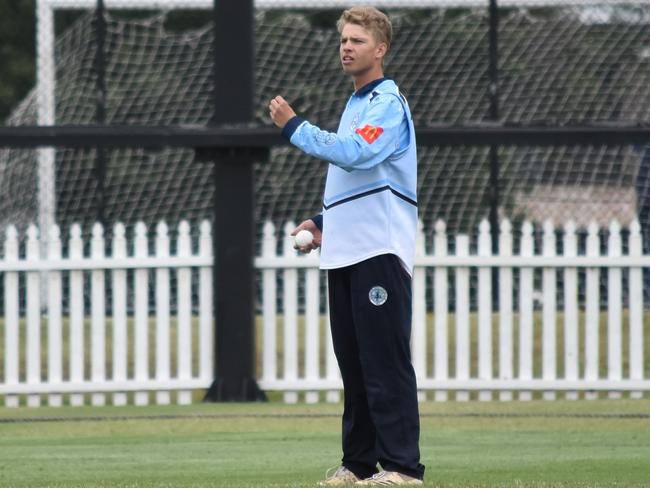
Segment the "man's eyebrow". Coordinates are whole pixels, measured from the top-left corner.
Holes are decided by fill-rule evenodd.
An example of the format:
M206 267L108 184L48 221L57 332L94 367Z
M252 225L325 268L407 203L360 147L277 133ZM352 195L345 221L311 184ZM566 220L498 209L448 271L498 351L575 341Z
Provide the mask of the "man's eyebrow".
M341 41L347 40L349 39L355 41L364 41L365 39L366 38L356 36L344 37L346 36L341 36Z

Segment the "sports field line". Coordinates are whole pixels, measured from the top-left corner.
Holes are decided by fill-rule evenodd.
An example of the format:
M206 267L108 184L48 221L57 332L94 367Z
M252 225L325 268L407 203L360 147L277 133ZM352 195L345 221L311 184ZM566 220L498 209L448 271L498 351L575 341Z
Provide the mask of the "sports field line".
M0 418L0 424L52 422L98 422L136 420L214 419L249 418L338 418L341 414L331 413L217 413L213 414L167 414L145 415L116 415L94 416L47 416ZM619 419L650 419L650 413L520 413L510 412L506 413L474 412L467 412L463 413L421 413L419 417L428 418L556 418Z

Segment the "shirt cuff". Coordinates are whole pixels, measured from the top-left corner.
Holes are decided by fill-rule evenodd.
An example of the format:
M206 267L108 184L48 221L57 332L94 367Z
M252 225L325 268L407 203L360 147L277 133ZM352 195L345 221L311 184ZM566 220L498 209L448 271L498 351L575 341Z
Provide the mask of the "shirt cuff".
M286 138L289 142L293 134L298 127L305 120L297 116L294 116L287 122L282 130L282 136Z
M323 216L322 214L317 214L319 215L310 218L322 233L323 223Z

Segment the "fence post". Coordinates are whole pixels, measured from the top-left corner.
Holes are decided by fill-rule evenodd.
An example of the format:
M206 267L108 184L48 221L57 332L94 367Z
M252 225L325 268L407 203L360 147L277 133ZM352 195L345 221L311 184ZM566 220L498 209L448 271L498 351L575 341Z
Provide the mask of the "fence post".
M426 274L426 268L422 267L414 267L412 282L412 335L411 339L412 361L417 379L424 379L426 376L426 309L425 296L426 298L426 286L425 282ZM418 221L417 225L416 240L416 249L415 254L416 258L425 254L425 240L422 222ZM418 399L422 401L426 400L426 391L419 390L418 393Z
M127 380L127 270L116 269L112 271L113 331L113 365L112 380L115 382L121 382ZM123 224L117 223L114 227L113 233L112 252L114 259L121 259L126 258L127 254L127 246L125 234L125 228ZM126 405L127 401L127 395L123 392L118 392L113 394L113 405L120 406Z
M62 345L62 294L61 271L50 271L48 274L48 332L48 381L57 383L62 381L62 360L63 356ZM50 230L50 238L48 244L48 259L53 260L57 260L61 259L61 251L60 230L58 226L53 225ZM62 406L62 396L59 394L50 394L48 400L49 406Z
M315 380L319 378L320 352L319 344L320 328L320 269L311 267L306 269L305 285L305 378L309 380ZM307 391L305 394L305 403L317 403L320 395L317 391ZM318 249L311 252L318 253Z
M341 381L341 376L333 346L333 340L331 332L329 305L329 297L326 292L326 325L325 335L326 339L326 379L333 381ZM331 390L326 393L326 401L330 403L337 403L340 401L341 395L339 390Z
M520 270L519 301L520 330L519 345L519 380L526 381L532 379L533 369L533 303L534 269L523 267ZM521 249L519 254L523 257L532 257L534 253L533 226L529 221L525 221L522 226ZM531 391L523 390L519 392L519 399L526 401L533 399Z
M178 380L190 380L192 376L192 316L191 303L192 299L191 292L191 268L179 268L177 271L177 312L177 316ZM189 257L191 254L191 246L190 227L188 222L184 220L178 224L178 240L177 253L179 257ZM180 390L177 394L177 404L191 404L191 390Z
M577 272L577 268L566 265L564 269L564 281L563 285L564 289L564 373L567 380L578 381L578 306L577 295L578 291ZM577 256L577 240L575 223L570 219L565 225L563 243L564 257L567 258L567 263L573 258ZM571 400L575 400L579 397L576 391L568 391L566 394L566 399Z
M214 334L213 313L212 266L202 266L199 272L199 304L200 352L200 376L202 380L209 380L213 378L214 364L213 358L214 344ZM207 219L201 223L200 234L199 253L202 258L212 258L213 238L211 224Z
M36 385L41 382L41 360L40 356L41 338L40 334L41 324L40 276L40 272L37 271L27 272L27 335L26 339L27 383ZM27 233L28 237L27 242L26 258L28 262L39 262L40 256L38 230L34 225L30 225ZM29 407L35 407L40 406L40 394L28 395L27 401Z
M83 271L70 271L70 349L70 380L74 383L81 383L84 379L84 372L85 368L84 361L85 354L84 327L84 275ZM81 227L77 224L73 224L70 231L69 252L70 259L75 260L79 260L83 258L83 244ZM82 406L84 403L84 395L80 393L75 393L70 395L70 403L74 406Z
M479 378L482 380L489 380L493 378L492 352L492 271L490 267L483 267L478 269L479 302L478 305L478 342ZM479 226L478 255L486 257L492 255L492 241L489 222L484 219ZM488 401L492 399L492 392L487 390L483 390L479 392L479 401Z
M513 271L511 267L500 267L499 273L499 378L509 380L513 378L513 346L512 342L513 332L513 328L512 324L513 318L513 279L512 281ZM501 223L499 239L499 256L512 256L512 225L508 219L504 219ZM512 400L512 391L501 391L498 398L502 401L508 401Z
M434 377L439 380L449 380L448 361L448 316L449 312L448 297L448 268L442 266L434 268L434 318L435 316L434 331ZM438 220L435 224L434 251L434 256L442 258L446 257L448 252L447 248L448 244L446 232L446 226L443 220ZM435 391L435 401L446 401L448 398L448 391Z
M20 355L19 330L19 272L5 272L4 277L4 294L5 328L4 352L5 356L5 384L10 385L17 385L19 381L19 359ZM4 248L4 255L7 262L18 262L18 240L16 228L11 225L6 228ZM14 408L19 406L19 397L15 395L6 395L5 400L5 406Z
M155 376L158 381L170 380L170 292L169 269L164 265L155 270L155 287L156 291L155 302L156 327ZM170 254L170 247L167 223L160 221L156 228L156 257L161 259L168 258ZM156 403L166 405L170 404L170 391L156 391Z
M298 336L297 317L298 304L297 299L298 273L297 269L293 268L285 268L283 271L283 302L284 324L284 368L283 379L287 385L296 383L298 379L298 349L297 340ZM289 235L295 227L295 223L290 221L285 224L283 231L282 247L283 257L296 257L296 251L293 247L293 238ZM284 392L284 399L285 403L296 403L298 400L298 392L289 390Z
M276 325L277 319L276 270L272 268L262 270L263 280L263 318L262 359L262 376L265 381L273 381L277 379L277 365L276 358L277 354L276 335L277 328ZM276 254L275 250L276 246L275 227L269 220L263 226L262 257L273 258Z
M468 380L470 372L470 336L469 315L469 269L466 267L458 267L456 270L455 291L456 307L456 378L459 380ZM469 239L467 235L460 234L456 236L456 255L460 257L465 257L469 256ZM460 390L456 392L456 401L465 401L469 400L469 392L464 390Z
M599 269L594 267L586 269L586 304L585 347L585 380L594 380L598 379L599 374L598 370L599 366L599 324L600 320L599 316L600 312L599 293ZM598 231L598 227L595 222L591 222L588 228L586 251L587 257L596 257L600 255L599 247L600 245ZM584 394L586 399L598 399L598 392L588 392Z
M607 337L608 351L608 379L614 381L620 381L622 377L622 272L620 267L608 267L608 322L607 329L608 333ZM622 250L621 227L617 220L613 220L610 224L609 228L608 249L608 255L615 258L622 256ZM613 391L609 391L609 398L621 398L621 392Z
M542 346L542 373L543 379L551 381L557 379L556 356L556 321L557 317L556 294L556 268L548 267L543 269L542 285L543 289ZM554 226L551 220L545 220L543 228L543 248L542 252L544 257L554 257L556 254L556 239ZM549 400L553 400L557 397L555 391L545 391L543 395L544 399Z
M105 300L105 293L104 270L92 270L91 275L91 366L91 376L93 382L101 382L105 381L105 318L106 313ZM92 259L103 259L105 256L105 246L103 234L103 228L100 223L95 223L92 229L91 252ZM105 395L102 393L93 393L91 403L95 406L103 406L105 403Z
M637 380L642 380L644 375L643 354L644 337L643 324L644 297L643 290L643 268L630 268L629 275L629 302L630 314L629 363L630 379ZM637 218L630 224L629 251L630 257L637 257L642 255L642 241L641 228ZM639 391L634 391L630 393L630 398L639 399L643 397L643 392Z
M149 288L148 269L137 269L135 272L135 328L135 380L144 383L149 379L149 339L148 294ZM135 243L134 245L136 258L148 258L147 228L143 222L137 222L135 229ZM137 391L135 394L135 404L140 406L149 404L149 395L147 391Z

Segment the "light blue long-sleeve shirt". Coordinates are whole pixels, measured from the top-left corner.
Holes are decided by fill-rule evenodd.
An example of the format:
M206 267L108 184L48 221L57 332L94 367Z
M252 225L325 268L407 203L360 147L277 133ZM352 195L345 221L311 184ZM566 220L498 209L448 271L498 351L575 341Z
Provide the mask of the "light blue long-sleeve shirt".
M416 193L417 161L414 129L408 104L391 79L380 79L358 90L348 100L336 133L328 132L298 117L292 118L283 130L283 134L296 146L308 154L330 163L324 197L323 214L323 237L321 253L321 268L330 269L350 265L380 254L392 253L398 255L407 270L412 271L417 213Z

